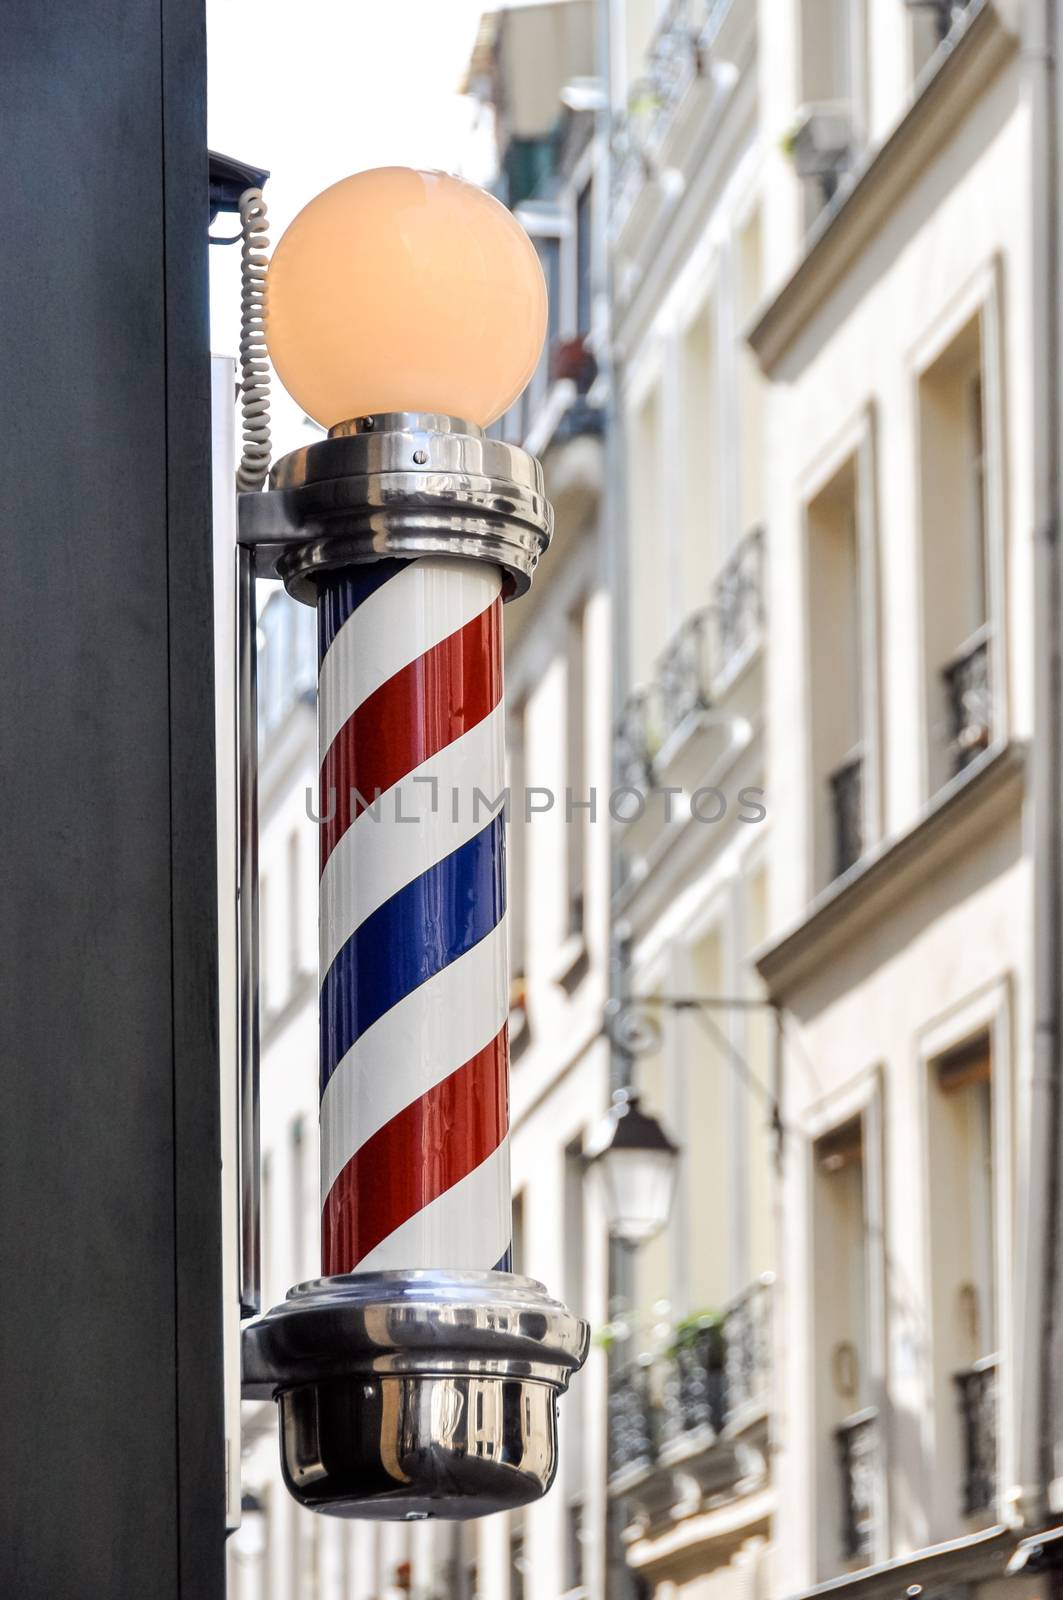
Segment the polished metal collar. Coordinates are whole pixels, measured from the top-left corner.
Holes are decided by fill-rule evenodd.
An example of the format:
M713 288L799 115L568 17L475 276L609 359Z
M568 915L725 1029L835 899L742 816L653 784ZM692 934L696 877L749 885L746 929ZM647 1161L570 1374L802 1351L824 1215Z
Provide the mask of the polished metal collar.
M339 1276L300 1285L278 1306L243 1330L244 1398L278 1400L282 1473L288 1490L306 1508L342 1517L404 1520L469 1518L526 1505L547 1492L557 1471L557 1399L588 1354L589 1328L532 1279L496 1272L397 1271Z
M534 1378L563 1388L587 1356L588 1326L547 1293L543 1285L530 1278L502 1272L411 1270L347 1274L311 1281L292 1288L284 1302L245 1327L243 1339L244 1398L267 1398L306 1381L376 1372L418 1374L472 1373Z
M269 491L239 496L239 541L255 549L257 575L281 577L294 597L315 604L317 579L326 571L386 558L444 554L491 562L505 573L505 598L525 592L551 537L553 521L540 463L518 447L487 436L473 423L435 414L387 413L350 420L332 429L328 437L286 455L271 468Z

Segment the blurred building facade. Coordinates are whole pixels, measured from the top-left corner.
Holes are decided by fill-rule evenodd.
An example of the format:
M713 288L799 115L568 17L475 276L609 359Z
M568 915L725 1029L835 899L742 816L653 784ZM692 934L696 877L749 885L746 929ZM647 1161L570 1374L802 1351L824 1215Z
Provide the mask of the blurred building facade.
M1023 1594L1030 1580L1003 1578L1021 1530L1047 1515L1034 1398L1044 1357L1042 1222L1052 1169L1037 1153L1037 944L1047 936L1035 899L1040 806L1033 785L1039 640L1033 598L1045 440L1034 419L1052 356L1036 285L1051 269L1038 216L1046 197L1038 144L1044 73L1039 6L806 3L778 9L762 35L761 117L764 128L765 286L749 335L767 383L769 577L768 774L771 815L771 933L757 966L786 1019L776 1474L775 1590L803 1595L833 1580L841 1592Z
M559 0L485 13L467 87L495 110L500 192L536 241L552 296L548 349L526 395L496 428L542 457L558 531L529 596L505 611L509 714L512 1127L516 1269L541 1279L593 1322L595 1347L561 1412L562 1459L555 1490L528 1512L461 1526L340 1527L297 1511L278 1482L272 1415L249 1416L247 1482L265 1513L230 1567L237 1599L770 1600L824 1593L992 1600L1054 1592L1024 1569L1022 1541L1063 1509L1044 1332L1050 1321L1051 1062L1060 1045L1046 961L1052 942L1043 744L1054 709L1045 676L1051 588L1038 541L1053 518L1052 260L1048 0ZM267 1302L317 1267L313 828L304 811L317 760L299 612L280 596L263 611L264 1192ZM636 1249L614 1242L583 1155L614 1086L629 1079L682 1151L668 1226Z
M609 222L617 425L627 514L613 532L620 547L615 602L622 652L616 714L617 784L645 797L613 831L618 866L612 911L622 962L619 999L644 1046L633 1063L634 1087L682 1148L670 1225L617 1263L609 1490L634 1593L742 1595L768 1593L768 1548L775 1506L769 1418L776 1235L772 1213L774 1022L751 958L768 933L769 830L765 824L765 589L767 565L763 386L742 334L762 291L763 232L757 11L750 5L630 6L613 9L609 75L612 133Z

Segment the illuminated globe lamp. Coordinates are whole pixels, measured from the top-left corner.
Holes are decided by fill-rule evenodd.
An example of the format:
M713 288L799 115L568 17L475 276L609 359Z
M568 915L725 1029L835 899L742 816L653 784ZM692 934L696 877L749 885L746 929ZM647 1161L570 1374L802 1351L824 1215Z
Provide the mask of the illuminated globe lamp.
M390 168L355 174L320 194L297 216L275 248L268 272L267 328L270 357L281 382L311 417L330 430L372 415L409 412L448 415L484 428L504 413L523 390L538 364L547 325L547 292L539 260L528 236L506 208L479 188L445 174Z
M267 492L241 495L239 541L254 550L256 572L281 577L293 596L317 607L319 640L321 1237L322 1274L244 1330L244 1396L278 1399L284 1480L302 1505L339 1515L382 1518L471 1517L525 1504L546 1492L557 1470L556 1399L587 1355L588 1327L532 1280L513 1275L508 1118L508 1005L501 604L526 590L553 529L539 462L482 431L517 398L539 361L546 324L546 290L534 248L510 213L484 192L443 174L385 168L348 177L309 203L278 243L267 276L267 334L271 359L286 388L329 435L274 465Z

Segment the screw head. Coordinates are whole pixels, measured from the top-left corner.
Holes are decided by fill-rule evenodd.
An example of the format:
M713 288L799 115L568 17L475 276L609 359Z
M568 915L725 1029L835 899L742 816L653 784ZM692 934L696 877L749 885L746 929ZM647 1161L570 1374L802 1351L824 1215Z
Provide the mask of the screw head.
M428 459L427 451L423 449L417 449L413 455L413 460L416 465L424 465Z

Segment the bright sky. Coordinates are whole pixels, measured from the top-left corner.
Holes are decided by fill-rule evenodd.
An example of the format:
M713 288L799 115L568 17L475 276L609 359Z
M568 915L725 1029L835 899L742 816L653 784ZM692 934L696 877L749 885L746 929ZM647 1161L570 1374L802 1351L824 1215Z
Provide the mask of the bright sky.
M209 147L271 171L266 191L272 244L301 207L323 188L354 171L381 165L408 165L448 170L484 183L492 173L490 129L475 104L458 93L484 9L498 9L479 0L300 0L208 0ZM215 352L236 355L239 329L239 246L210 249L212 345ZM274 457L313 438L297 408L274 382L273 408ZM236 218L220 215L213 228L217 234L236 232Z

